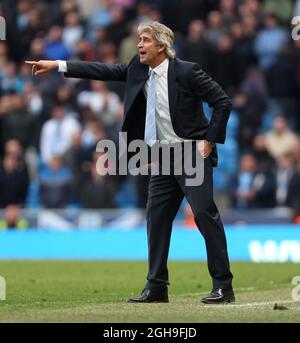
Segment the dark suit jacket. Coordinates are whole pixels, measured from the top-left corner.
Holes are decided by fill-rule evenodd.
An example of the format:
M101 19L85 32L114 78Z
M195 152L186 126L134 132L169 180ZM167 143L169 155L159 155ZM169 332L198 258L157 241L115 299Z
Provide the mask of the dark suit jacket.
M169 103L171 119L174 131L180 138L199 140L206 139L213 142L220 143L225 143L226 127L231 108L231 102L229 98L219 85L215 82L195 63L187 62L176 58L170 60L168 74L168 87ZM146 110L146 100L143 91L144 84L148 78L148 66L140 63L138 56L135 56L129 64L118 64L110 65L97 62L67 62L68 71L64 76L107 81L122 81L126 82L125 98L125 119L123 124L122 131L126 131L128 136L128 143L135 139L144 139L145 118ZM203 112L202 105L202 101L207 102L214 109L210 123L209 123ZM216 155L216 148L214 152Z

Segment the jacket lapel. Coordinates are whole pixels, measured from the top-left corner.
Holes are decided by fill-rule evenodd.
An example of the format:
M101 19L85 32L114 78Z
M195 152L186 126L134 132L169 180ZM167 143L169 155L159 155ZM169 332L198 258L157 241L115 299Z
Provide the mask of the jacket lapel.
M176 107L178 91L178 85L176 79L175 63L175 59L170 59L169 63L168 76L168 89L169 105L171 118L173 119L174 117Z

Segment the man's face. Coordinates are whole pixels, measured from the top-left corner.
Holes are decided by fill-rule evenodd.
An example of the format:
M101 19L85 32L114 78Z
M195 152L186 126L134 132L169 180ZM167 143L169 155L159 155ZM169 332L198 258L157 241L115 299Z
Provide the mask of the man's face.
M154 67L160 63L160 59L162 54L163 54L165 48L161 45L159 45L153 37L153 35L149 32L142 32L140 36L139 37L139 42L137 46L139 50L140 57L140 61L142 64L146 64L152 66L150 67Z

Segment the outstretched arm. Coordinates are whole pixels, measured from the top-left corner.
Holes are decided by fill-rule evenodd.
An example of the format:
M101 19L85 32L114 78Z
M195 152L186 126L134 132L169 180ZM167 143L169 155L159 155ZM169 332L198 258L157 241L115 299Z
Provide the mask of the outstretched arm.
M127 64L106 64L98 62L81 62L67 61L66 64L66 69L64 75L68 77L99 80L106 81L126 81L127 75ZM41 61L25 61L26 64L32 65L32 74L36 76L45 75L54 70L58 70L59 66L59 63L64 61L39 60Z
M67 71L64 75L68 77L99 80L106 81L126 81L127 75L127 64L106 64L98 62L88 62L84 61L80 62L68 61L67 64Z

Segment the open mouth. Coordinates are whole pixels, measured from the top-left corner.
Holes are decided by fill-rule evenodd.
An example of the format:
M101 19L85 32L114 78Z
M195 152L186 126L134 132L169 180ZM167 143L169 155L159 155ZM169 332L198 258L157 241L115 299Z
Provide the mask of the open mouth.
M140 56L143 57L146 55L146 52L142 51L140 51Z

